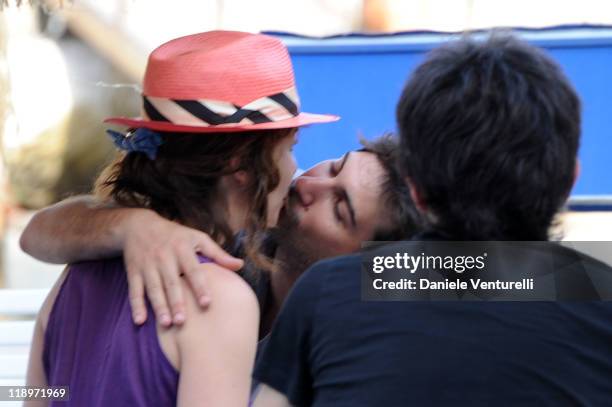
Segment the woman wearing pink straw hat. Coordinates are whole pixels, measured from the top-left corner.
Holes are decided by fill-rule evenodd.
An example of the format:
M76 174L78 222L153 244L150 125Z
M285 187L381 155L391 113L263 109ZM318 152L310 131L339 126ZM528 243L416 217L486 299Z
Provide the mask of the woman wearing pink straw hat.
M336 116L301 113L288 52L280 41L269 36L227 31L214 31L175 39L159 47L150 55L144 80L142 119L112 118L107 122L125 125L131 129L126 135L109 130L115 144L126 152L103 171L96 185L96 193L123 206L150 209L167 218L204 231L225 247L232 246L237 231L246 230L246 252L250 260L261 267L270 267L270 262L259 251L258 231L275 224L296 167L292 152L297 127L337 120ZM164 328L165 322L150 318L141 326L133 326L128 297L142 295L128 290L126 274L122 258L70 264L43 304L36 326L28 372L28 386L69 386L69 401L56 402L64 406L245 406L247 402L258 331L259 309L254 293L244 280L206 258L200 256L201 269L208 272L208 289L216 300L206 312L189 295L186 307L190 317L183 325ZM187 290L187 283L182 280L180 289Z

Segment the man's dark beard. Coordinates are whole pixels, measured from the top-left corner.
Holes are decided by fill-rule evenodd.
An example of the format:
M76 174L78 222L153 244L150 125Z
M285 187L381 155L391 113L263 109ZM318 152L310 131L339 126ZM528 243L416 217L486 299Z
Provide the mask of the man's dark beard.
M278 226L271 231L274 240L277 244L277 248L275 254L275 261L279 265L279 269L285 272L298 276L314 263L323 258L314 241L310 237L306 236L300 231L299 222L295 209L299 199L294 188L291 186L288 196L279 216Z

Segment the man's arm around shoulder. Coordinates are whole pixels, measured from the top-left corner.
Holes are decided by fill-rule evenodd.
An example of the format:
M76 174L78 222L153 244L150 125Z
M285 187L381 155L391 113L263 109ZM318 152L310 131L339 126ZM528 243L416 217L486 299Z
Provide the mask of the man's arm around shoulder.
M110 203L104 203L91 196L77 196L63 201L39 211L28 224L21 237L20 244L23 251L40 260L60 264L118 256L122 252L124 234L122 228L129 227L129 221L140 217L142 223L146 222L145 218L152 215L143 209L136 209L120 208Z

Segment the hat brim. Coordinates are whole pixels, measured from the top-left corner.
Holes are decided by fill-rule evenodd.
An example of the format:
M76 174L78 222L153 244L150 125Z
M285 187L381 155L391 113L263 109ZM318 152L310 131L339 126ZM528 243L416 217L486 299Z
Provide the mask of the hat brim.
M110 123L117 124L132 128L145 128L153 130L168 132L210 133L223 133L258 130L290 128L306 126L311 124L326 123L337 121L341 118L335 115L319 114L315 114L302 112L297 116L286 120L254 124L228 124L212 126L193 126L179 125L168 122L147 120L140 118L111 117L104 120L105 123Z

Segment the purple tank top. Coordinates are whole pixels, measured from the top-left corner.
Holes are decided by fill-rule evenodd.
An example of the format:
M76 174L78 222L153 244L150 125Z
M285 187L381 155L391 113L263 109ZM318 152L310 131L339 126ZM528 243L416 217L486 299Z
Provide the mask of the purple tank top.
M70 271L62 285L51 311L45 335L43 358L44 369L50 386L69 386L70 400L66 402L54 402L50 406L127 407L176 406L179 374L167 359L159 344L154 315L151 305L147 300L148 320L141 326L134 325L131 318L126 275L122 258L109 260L86 262L70 265ZM200 258L200 262L208 262L206 258Z

